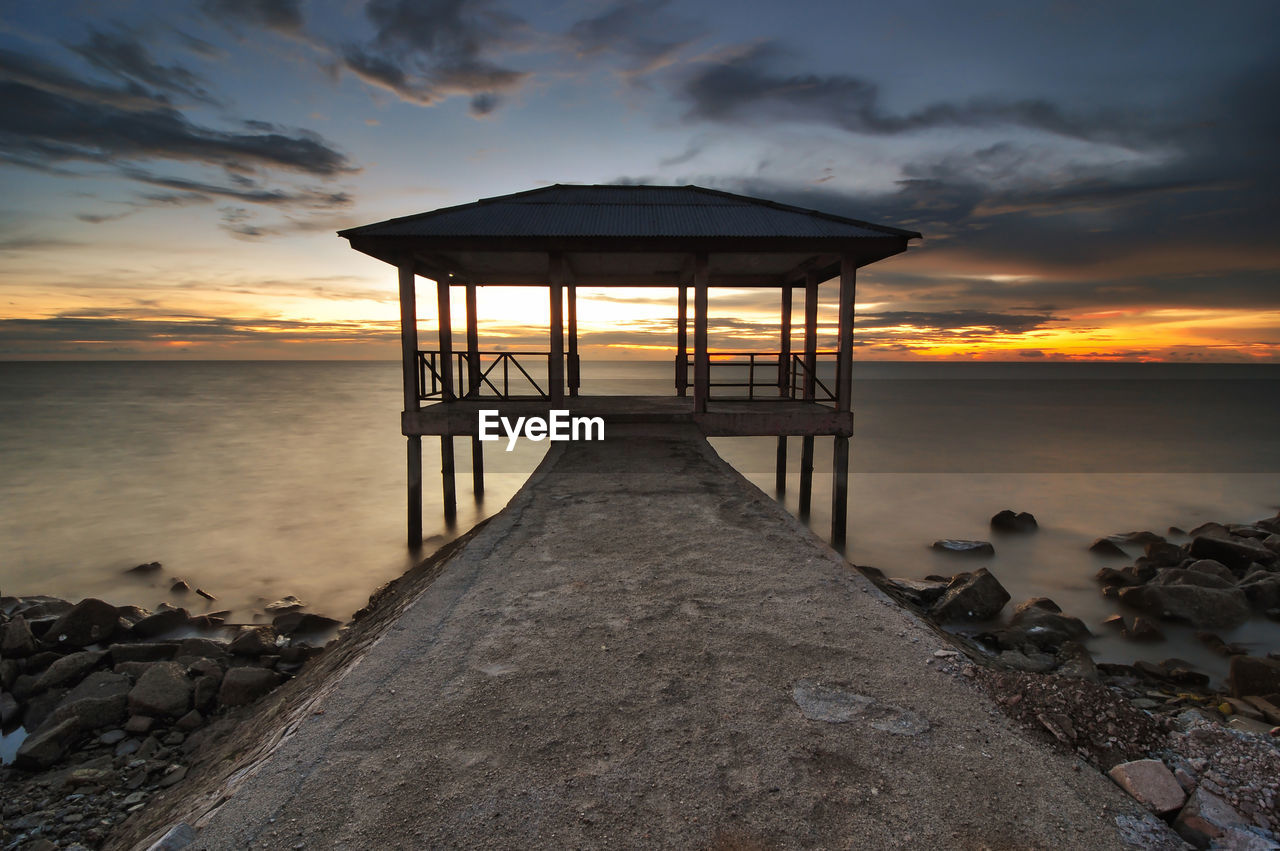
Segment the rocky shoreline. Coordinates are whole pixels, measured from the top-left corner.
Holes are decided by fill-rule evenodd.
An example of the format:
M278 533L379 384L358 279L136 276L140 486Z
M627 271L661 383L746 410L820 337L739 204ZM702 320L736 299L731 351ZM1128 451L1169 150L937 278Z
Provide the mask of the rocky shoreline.
M1280 824L1280 652L1254 657L1208 630L1236 627L1255 614L1280 621L1280 519L1279 515L1249 524L1207 523L1187 533L1172 527L1169 534L1190 537L1182 546L1152 532L1133 532L1098 539L1088 548L1095 553L1128 558L1122 545L1143 547L1143 555L1122 568L1103 567L1096 575L1103 593L1132 611L1108 618L1099 628L1114 629L1133 641L1161 641L1160 622L1190 623L1203 643L1230 660L1225 691L1210 689L1210 678L1182 659L1126 664L1095 663L1084 645L1093 630L1043 596L1020 602L1003 625L990 627L1012 597L987 568L919 579L890 578L874 568L860 568L883 590L936 627L961 649L939 652L938 663L945 671L972 679L1028 732L1102 770L1174 829L1177 835L1145 837L1151 847L1277 849ZM991 518L992 529L1005 534L1031 534L1038 528L1033 515L1005 510ZM993 554L991 541L941 540L933 548L967 558ZM989 628L967 634L956 627L979 621Z
M254 703L300 672L340 625L338 621L304 610L302 602L291 596L265 605L256 617L265 623L227 624L222 613L193 615L185 608L163 605L155 611L88 598L77 603L46 596L0 597L0 717L5 735L6 764L0 771L3 798L0 849L100 848L114 828L142 809L158 793L182 783L195 754L223 735ZM148 562L128 572L157 575L161 565Z

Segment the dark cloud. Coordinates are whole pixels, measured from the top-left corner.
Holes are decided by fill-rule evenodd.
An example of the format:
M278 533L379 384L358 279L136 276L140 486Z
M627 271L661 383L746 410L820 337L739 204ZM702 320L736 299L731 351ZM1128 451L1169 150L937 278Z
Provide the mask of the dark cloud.
M1070 115L1050 101L1035 99L1009 101L992 98L971 100L963 103L939 103L902 115L887 109L877 84L867 79L848 75L788 74L776 69L787 53L777 42L762 42L722 60L710 62L680 82L679 93L688 104L687 118L725 123L770 123L780 121L801 121L834 126L857 134L892 135L935 128L1021 126L1064 136L1095 139L1122 140L1128 136L1128 122L1119 114Z
M99 224L122 219L137 212L137 209L126 209L126 210L110 213L81 213L76 215L76 219L92 224Z
M515 91L527 78L529 73L504 67L490 58L491 54L503 52L522 43L527 30L523 20L500 10L491 0L371 0L364 9L376 32L371 44L348 44L340 50L341 65L367 83L391 91L404 100L429 107L455 94L470 97L472 114L485 116L499 104L498 95Z
M665 13L670 0L622 0L598 16L578 21L570 29L568 35L574 49L581 58L612 52L624 57L629 63L626 69L629 73L644 73L666 65L681 51L706 33L704 26Z
M202 196L202 200L210 200L211 196L224 197L257 204L325 209L349 206L352 202L351 196L344 192L336 192L314 188L293 188L285 189L269 187L233 174L230 186L174 177L156 175L137 168L126 168L122 171L133 180L161 187L177 190L184 194L176 196L162 196L160 203L189 203L197 200L191 196Z
M161 65L152 58L144 45L134 36L120 32L106 32L94 29L84 43L72 46L72 50L96 67L124 80L206 103L217 103L216 99L211 95L200 78L188 69L175 65Z
M990 312L974 310L954 310L941 312L895 311L858 313L855 317L855 328L859 330L879 330L897 328L907 328L913 331L956 331L988 333L1019 334L1048 327L1050 323L1061 322L1064 318L1047 315Z
M304 23L300 0L201 0L199 7L209 18L233 29L241 25L253 28L264 28L288 35L298 35L302 33Z

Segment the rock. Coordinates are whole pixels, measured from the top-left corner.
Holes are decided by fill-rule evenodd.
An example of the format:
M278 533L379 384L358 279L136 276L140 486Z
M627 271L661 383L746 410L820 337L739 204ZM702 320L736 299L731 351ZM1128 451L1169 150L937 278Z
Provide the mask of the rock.
M1178 569L1167 569L1146 585L1120 589L1119 598L1125 604L1145 613L1161 618L1186 621L1198 628L1232 628L1245 622L1250 616L1249 602L1244 592L1212 574Z
M29 732L38 729L63 699L69 691L68 689L53 689L26 699L23 717L23 725Z
M1039 597L1030 599L1019 604L1010 619L1008 628L996 633L997 643L1003 649L1021 649L1022 644L1029 643L1043 651L1055 652L1068 640L1085 640L1092 635L1083 622L1076 618L1062 614L1060 608L1048 598Z
M291 612L273 617L272 626L278 633L285 635L322 633L340 626L340 621L313 613Z
M184 822L173 826L154 843L148 847L145 851L179 851L186 848L196 841L197 835L195 830L189 825Z
M124 740L128 734L122 729L117 728L106 732L100 735L98 739L99 743L108 746L113 746Z
M19 674L19 667L17 661L13 659L0 659L0 689L11 689Z
M54 622L43 637L44 644L61 648L79 648L108 640L117 629L119 617L114 606L95 598L86 598L78 603Z
M278 614L295 611L304 607L305 603L292 594L266 605L264 609L267 613Z
M1019 533L1037 530L1038 525L1034 516L1027 512L1016 513L1008 509L999 512L991 518L990 525L992 529L1002 532Z
M1093 682L1099 682L1099 673L1091 655L1081 643L1074 641L1069 641L1064 643L1059 650L1055 659L1056 672L1058 676L1089 680Z
M993 575L984 567L970 574L959 574L953 579L944 595L931 608L930 615L939 621L972 620L985 620L995 617L1009 600L1010 595Z
M175 662L156 662L138 681L128 695L128 706L132 713L141 715L179 717L189 711L193 687L192 681L187 678L185 667Z
M188 638L180 641L175 654L175 658L188 657L218 660L226 658L229 652L229 646L226 642L205 638Z
M80 733L75 720L67 719L60 723L27 737L17 751L14 762L17 767L29 770L40 770L50 767L62 759Z
M7 692L0 691L0 727L8 729L11 722L19 718L21 712L21 708L15 697Z
M187 627L190 619L188 611L180 608L159 611L137 622L133 627L134 634L142 638L154 638Z
M178 730L187 731L191 731L199 728L204 722L204 718L198 710L193 709L177 720L175 726Z
M993 546L990 542L973 540L949 539L942 539L934 542L931 547L936 550L956 554L974 556L993 556L995 551Z
M1127 558L1127 553L1116 543L1108 538L1098 538L1088 547L1089 551L1101 556Z
M162 566L160 562L152 562L150 563L140 564L132 568L126 570L123 572L127 574L144 575L152 574L161 570Z
M1190 546L1190 555L1197 559L1212 559L1220 562L1233 570L1245 570L1253 561L1266 566L1276 562L1279 555L1257 541L1235 538L1227 538L1202 535L1193 539Z
M1239 587L1256 610L1266 612L1280 608L1280 574L1268 574L1255 574L1240 583Z
M125 724L123 729L128 733L133 734L145 734L149 732L154 724L154 718L142 715L132 715Z
M1198 788L1191 796L1173 824L1174 830L1185 840L1200 849L1208 849L1216 839L1223 837L1227 829L1246 826L1247 822L1227 802L1202 788Z
M106 651L80 651L60 658L47 668L36 683L36 690L41 691L51 688L66 686L70 687L81 680L99 664L106 655Z
M109 649L113 663L134 662L150 662L173 659L178 645L174 643L156 642L149 643L113 644Z
M1165 639L1164 634L1150 621L1143 617L1139 616L1134 618L1132 626L1124 631L1125 637L1136 641L1161 641Z
M1151 543L1164 542L1165 538L1155 533L1148 531L1133 531L1109 536L1113 542L1131 544L1141 546L1145 546Z
M45 721L43 726L59 723L67 718L74 719L82 732L120 723L125 717L130 683L127 677L110 672L101 671L89 675L86 679L64 696Z
M1202 572L1211 574L1223 579L1230 583L1234 583L1235 577L1231 570L1221 563L1212 559L1200 559L1190 563L1186 567L1187 570Z
M1280 706L1276 701L1280 701L1280 695L1273 695L1269 698L1275 698L1275 701L1263 696L1250 695L1241 699L1257 712L1261 718L1274 725L1280 725Z
M24 658L35 653L37 649L37 643L25 617L18 613L5 626L0 642L0 655L10 659L17 658Z
M1130 587L1139 585L1148 580L1139 576L1135 566L1127 566L1118 570L1111 567L1101 567L1095 575L1097 580L1105 585L1124 587Z
M218 702L225 706L247 705L274 689L281 681L281 677L273 671L254 667L231 668L225 675L218 692Z
M193 704L196 709L205 709L213 700L217 694L222 680L221 676L203 675L195 678L193 693Z
M1193 538L1201 536L1212 536L1226 538L1230 536L1230 531L1225 525L1214 522L1207 522L1190 530L1187 535Z
M1178 809L1186 800L1186 795L1169 769L1160 760L1144 759L1118 764L1109 771L1108 775L1137 801L1156 814L1161 815Z
M1280 660L1247 656L1233 656L1230 661L1227 683L1231 696L1240 697L1255 695L1267 695L1280 692Z
M181 579L176 579L170 587L170 593L180 594L184 594L190 591L190 587L188 583Z
M1175 567L1183 561L1184 553L1181 547L1165 541L1147 543L1144 549L1145 556L1152 564L1158 567Z
M1219 655L1226 657L1237 655L1247 655L1247 649L1240 645L1233 643L1229 644L1216 634L1206 631L1197 631L1194 636L1209 649Z
M175 764L169 766L157 784L161 788L166 788L174 785L184 779L187 773L187 767Z
M276 633L271 627L259 626L245 629L232 641L229 647L231 653L239 655L252 656L257 656L276 651Z
M197 587L195 590L198 595L210 601L215 601L217 600L216 596L215 596L201 588Z

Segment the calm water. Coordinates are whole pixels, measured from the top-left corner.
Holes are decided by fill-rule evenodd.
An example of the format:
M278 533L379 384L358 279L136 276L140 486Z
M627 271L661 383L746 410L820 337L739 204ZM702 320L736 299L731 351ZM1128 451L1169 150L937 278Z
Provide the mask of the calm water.
M412 560L404 546L404 440L398 433L399 375L394 363L0 363L0 583L4 594L47 593L153 606L166 599L199 610L228 608L245 619L258 603L293 593L327 614L343 618L362 606L372 590L403 572ZM987 563L1017 600L1045 594L1093 626L1118 609L1100 596L1092 577L1101 563L1084 549L1099 535L1138 529L1190 528L1208 520L1243 522L1274 514L1280 505L1279 368L1253 366L901 364L859 364L856 374L849 558L903 577L952 572L969 567L927 548L939 537L989 538L988 518L1003 507L1033 512L1042 528L1033 536L996 539L997 557ZM459 476L459 517L453 529L439 521L436 440L423 440L428 549L501 508L541 458L547 444L519 443L515 452L487 452L487 498L476 505L464 476ZM584 392L669 394L668 364L584 364ZM1222 665L1183 630L1171 626L1169 643L1143 646L1100 635L1091 647L1102 660L1185 657L1218 674ZM762 488L773 491L774 438L714 439L717 451ZM166 577L181 577L219 597L217 603L171 596L165 583L121 577L122 570L144 561L162 561ZM1222 637L1266 648L1280 647L1280 625L1258 620ZM829 527L830 476L816 473L811 525L823 535ZM800 442L793 437L787 506L794 511ZM830 439L819 439L816 470L829 469ZM458 470L470 470L465 441L458 441Z

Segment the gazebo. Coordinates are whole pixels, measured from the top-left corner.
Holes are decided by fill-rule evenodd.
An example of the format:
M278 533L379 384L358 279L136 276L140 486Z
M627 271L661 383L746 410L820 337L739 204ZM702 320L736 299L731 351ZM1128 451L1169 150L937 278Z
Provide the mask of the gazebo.
M411 547L422 540L422 435L440 435L445 513L451 517L456 510L453 437L472 437L473 488L483 493L483 456L478 427L479 410L493 407L510 416L546 416L570 399L574 415L602 417L605 422L694 422L707 436L777 435L779 488L784 487L787 435L803 437L799 508L809 510L814 437L833 436L832 544L842 546L846 533L849 438L853 430L851 394L855 273L858 268L902 252L919 233L692 185L554 185L340 231L351 247L398 268L404 398L401 430L408 439L408 534ZM576 287L670 287L676 290L675 396L581 396ZM713 353L708 350L708 311L716 288L775 288L781 295L780 347L773 353ZM478 286L542 287L548 290L550 317L547 351L481 350L475 294ZM823 353L817 351L817 309L820 284L839 278L837 350ZM438 348L419 350L416 278L420 276L436 282ZM451 299L455 287L464 291L466 318L465 349L453 346ZM790 351L793 291L804 291L803 352ZM835 361L834 387L819 378L819 358ZM688 344L688 290L694 293L692 352Z

